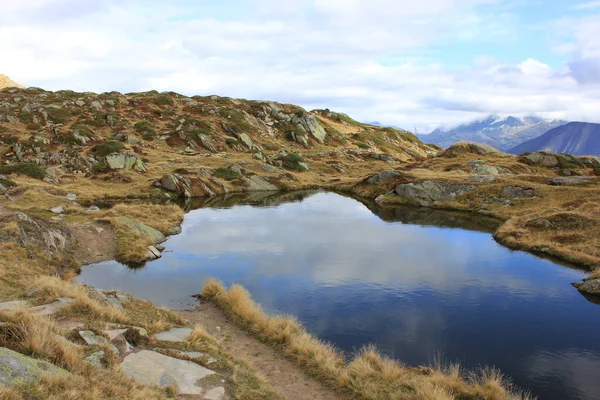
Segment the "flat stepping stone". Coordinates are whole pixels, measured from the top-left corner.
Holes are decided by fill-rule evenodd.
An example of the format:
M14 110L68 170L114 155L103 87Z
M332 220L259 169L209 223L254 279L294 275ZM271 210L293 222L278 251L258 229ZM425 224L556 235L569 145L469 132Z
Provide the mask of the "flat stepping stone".
M32 358L6 348L0 348L0 386L9 387L24 383L27 384L37 383L43 376L66 377L71 374L65 370L45 361Z
M139 352L130 354L126 357L121 365L125 374L134 379L140 383L148 385L155 385L163 388L176 385L178 394L195 395L202 395L203 389L195 384L200 380L216 373L190 361L186 361L171 357L153 351L143 350Z
M14 311L25 310L30 311L36 314L41 316L45 316L54 314L62 309L67 305L75 300L71 298L60 298L56 301L48 304L32 307L28 300L18 300L0 303L0 310L9 311Z
M189 336L192 332L192 329L188 328L176 328L171 330L160 333L155 336L156 339L160 341L175 342L186 342Z
M106 335L108 336L110 341L112 341L116 339L119 336L125 333L128 329L117 329L115 330L111 330L105 331Z
M91 331L79 331L79 334L84 341L89 345L101 345L105 344L109 346L112 351L116 354L120 354L119 350L111 343L107 339L102 336L98 335Z
M222 387L216 387L208 391L204 396L203 394L202 400L221 400L224 398L225 394L225 389Z

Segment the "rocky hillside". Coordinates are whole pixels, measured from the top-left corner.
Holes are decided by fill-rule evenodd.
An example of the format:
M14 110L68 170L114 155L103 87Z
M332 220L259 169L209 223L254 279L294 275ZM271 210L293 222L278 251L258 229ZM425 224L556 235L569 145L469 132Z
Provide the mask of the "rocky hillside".
M547 120L536 117L527 117L521 118L509 117L502 119L492 116L480 121L476 121L469 124L465 124L449 130L437 129L426 135L418 135L425 143L432 143L444 148L447 148L460 141L475 142L491 145L501 150L506 151L525 141L529 140L543 134L553 128L566 124L566 121L554 120Z
M565 153L575 155L587 155L600 156L600 124L577 122L571 122L566 125L555 128L538 137L521 144L510 150L510 153L517 154L521 154L527 152L546 151L560 153Z
M21 88L25 87L13 81L5 75L1 74L0 75L0 89L11 87Z

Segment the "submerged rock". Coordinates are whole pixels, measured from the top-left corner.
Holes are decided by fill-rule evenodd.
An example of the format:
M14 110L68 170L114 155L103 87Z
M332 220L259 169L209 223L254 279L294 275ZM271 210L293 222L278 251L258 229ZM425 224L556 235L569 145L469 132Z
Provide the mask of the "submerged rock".
M415 202L422 206L429 206L435 202L455 200L459 196L463 194L468 193L476 189L475 185L447 182L429 181L425 181L421 183L410 183L397 185L394 191L395 194L410 201Z
M45 361L32 358L6 348L0 348L0 385L6 387L11 387L21 383L30 384L38 382L43 376L66 377L71 374L65 370Z
M600 279L593 279L582 282L572 283L573 286L583 293L593 295L600 296Z

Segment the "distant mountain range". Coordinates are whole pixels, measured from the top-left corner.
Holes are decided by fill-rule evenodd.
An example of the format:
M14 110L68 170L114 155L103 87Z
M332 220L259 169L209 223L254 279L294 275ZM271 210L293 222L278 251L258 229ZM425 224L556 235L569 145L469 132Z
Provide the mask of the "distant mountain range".
M525 142L509 150L510 153L519 154L526 152L545 151L561 153L567 153L573 155L589 155L600 156L600 124L595 123L571 122L567 124L550 130L540 136Z
M524 142L539 136L551 129L567 124L568 121L542 119L534 116L521 118L512 117L500 118L494 116L490 116L483 120L461 125L452 129L446 130L439 128L428 134L422 134L418 135L420 139L426 143L433 143L445 149L458 142L463 141L475 142L488 144L500 150L507 151Z

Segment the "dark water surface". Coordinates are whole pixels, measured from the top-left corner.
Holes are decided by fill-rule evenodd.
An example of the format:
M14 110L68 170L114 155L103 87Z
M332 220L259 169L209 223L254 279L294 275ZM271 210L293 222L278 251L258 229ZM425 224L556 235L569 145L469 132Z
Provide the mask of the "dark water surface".
M190 295L198 293L205 278L214 276L227 284L241 283L268 312L294 314L313 333L348 352L373 342L386 354L413 365L427 363L440 353L446 361L460 361L467 369L489 364L497 366L520 386L529 389L541 399L600 399L600 306L587 301L568 283L582 279L584 273L523 252L510 251L493 241L494 222L474 216L403 207L387 209L331 193L305 193L280 196L262 194L241 201L249 205L236 205L237 199L216 200L209 208L200 208L186 214L182 233L169 239L162 259L148 263L143 269L132 269L116 262L105 262L85 267L78 281L107 289L118 289L172 308L187 308L195 305Z

